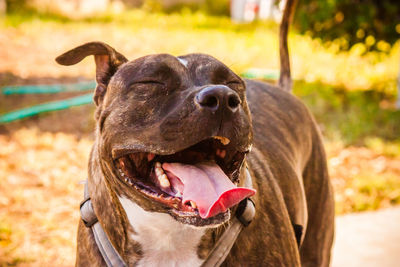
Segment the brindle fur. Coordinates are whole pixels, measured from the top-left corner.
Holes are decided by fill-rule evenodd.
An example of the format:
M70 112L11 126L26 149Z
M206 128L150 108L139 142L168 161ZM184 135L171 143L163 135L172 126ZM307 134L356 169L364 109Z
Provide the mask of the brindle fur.
M128 149L137 149L164 154L180 150L213 135L225 136L232 140L237 148L244 150L252 141L250 117L244 92L246 86L248 101L253 115L254 149L248 156L247 162L254 178L254 186L258 193L254 198L258 212L251 225L242 232L225 263L230 266L235 263L296 266L302 261L303 266L328 266L333 232L333 209L332 192L329 182L324 151L317 127L311 115L301 102L289 93L264 83L248 80L242 81L234 88L242 98L240 115L225 120L222 127L214 121L222 121L198 112L193 105L193 95L207 84L225 84L232 79L241 79L221 63L208 55L195 54L182 57L189 61L187 70L174 56L164 55L149 56L121 65L109 80L106 92L100 96L96 113L98 118L96 141L92 151L89 167L89 190L95 211L111 241L124 259L133 265L141 256L140 244L127 241L130 229L126 215L117 199L118 195L126 195L149 211L168 212L161 204L147 200L134 190L130 190L117 178L112 157ZM86 266L90 262L92 266L102 265L102 259L93 241L93 235L80 223L77 266ZM132 79L140 80L148 75L156 80L160 77L170 83L167 87L175 89L155 97L159 85L150 85L149 100L142 94L135 94L129 90ZM199 254L204 257L215 242L218 230L209 230L200 245ZM300 250L298 250L292 224L302 225L306 228ZM107 46L100 42L89 46ZM70 57L68 53L57 60L62 63L62 57ZM160 70L154 71L160 65Z
M147 211L170 212L168 208L157 202L148 199L121 181L117 175L114 160L128 151L142 151L164 154L174 153L212 136L225 136L231 140L230 146L245 152L253 142L253 151L246 156L246 163L253 177L253 185L258 193L253 197L257 212L253 221L239 236L224 264L228 266L328 266L333 236L334 208L332 191L328 176L325 153L317 125L307 109L297 98L287 92L290 87L290 70L284 70L280 88L252 80L243 80L222 63L211 56L200 54L190 54L179 58L187 62L186 67L174 56L163 54L146 56L129 62L125 57L104 43L92 42L71 50L56 59L62 65L72 65L91 55L95 55L97 87L94 96L97 107L96 114L97 125L95 142L90 156L88 186L95 213L113 245L127 264L133 267L143 256L142 246L128 237L135 231L130 225L127 216L118 199L119 195L127 197ZM212 114L198 109L193 100L197 92L211 84L220 84L228 86L240 96L241 102L239 111L234 114L227 114L222 111ZM90 230L80 222L78 231L77 266L105 266ZM205 259L225 228L208 228L198 247L197 255ZM294 223L305 227L298 247L293 227ZM239 180L244 181L243 166Z

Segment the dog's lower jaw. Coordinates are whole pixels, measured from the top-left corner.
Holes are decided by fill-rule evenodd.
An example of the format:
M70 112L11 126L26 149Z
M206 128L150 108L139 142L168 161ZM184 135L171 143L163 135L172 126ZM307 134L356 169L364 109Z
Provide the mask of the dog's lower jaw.
M179 223L168 214L155 212L148 212L132 201L124 197L119 197L119 200L127 215L129 222L135 233L127 237L140 244L142 251L142 257L137 266L200 266L203 260L199 258L197 251L202 237L205 233L205 228L199 228Z

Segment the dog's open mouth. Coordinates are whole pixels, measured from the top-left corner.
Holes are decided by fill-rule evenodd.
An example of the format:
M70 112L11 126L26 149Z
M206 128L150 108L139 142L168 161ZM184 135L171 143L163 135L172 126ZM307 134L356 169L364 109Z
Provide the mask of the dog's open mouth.
M183 215L196 215L206 219L227 211L231 207L237 204L245 198L255 194L255 190L247 188L237 187L240 169L245 156L245 152L236 151L229 143L229 139L222 137L214 137L202 141L186 149L170 155L157 155L152 153L142 152L129 153L117 159L116 164L119 174L124 182L151 199L159 202Z

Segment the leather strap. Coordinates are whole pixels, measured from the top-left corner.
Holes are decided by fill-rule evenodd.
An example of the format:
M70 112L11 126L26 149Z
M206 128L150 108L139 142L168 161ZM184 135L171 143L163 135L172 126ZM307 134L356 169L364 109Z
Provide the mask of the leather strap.
M81 203L80 208L81 218L86 227L90 228L92 231L98 248L103 258L106 263L107 267L125 267L127 266L118 253L108 238L97 218L92 205L88 190L87 179L85 182L84 197L84 201Z
M217 242L215 246L201 266L204 267L219 266L223 263L230 251L242 229L250 224L255 215L255 207L254 203L250 198L246 198L239 203L235 216L221 237ZM88 190L87 179L85 182L84 199L80 205L81 218L85 226L92 230L98 248L102 256L108 267L125 267L127 266L108 238L97 218L92 205ZM252 182L250 174L246 167L246 174L245 187L252 188Z
M217 242L215 246L201 266L202 267L209 267L220 266L224 262L235 242L238 236L243 229L245 227L249 225L253 219L255 215L255 204L250 198L246 198L239 203L235 216L223 234ZM245 187L252 188L252 184L251 175L246 167L246 174Z

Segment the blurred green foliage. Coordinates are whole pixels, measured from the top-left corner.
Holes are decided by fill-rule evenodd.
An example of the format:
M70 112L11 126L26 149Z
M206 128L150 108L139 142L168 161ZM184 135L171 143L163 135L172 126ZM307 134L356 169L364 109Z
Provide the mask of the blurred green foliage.
M142 2L141 7L145 10L152 12L177 13L187 10L193 11L200 11L211 15L226 16L230 16L230 0L209 0L179 3L179 2L166 5L162 0L146 0L137 2ZM27 0L6 0L7 8L7 13L20 12L21 10L32 9L32 6L29 7ZM126 3L128 8L132 6Z
M363 53L374 50L385 52L389 52L392 45L399 39L400 33L400 6L398 0L301 0L297 6L296 14L294 22L294 26L298 29L300 33L306 33L314 38L320 38L325 44L329 45L333 44L341 50L347 50L356 45ZM230 0L206 0L197 2L185 3L176 3L167 5L160 0L143 0L142 9L151 12L161 12L169 14L174 13L201 12L208 15L229 17L230 12ZM27 0L6 0L8 13L20 12L28 9ZM280 1L276 0L276 4Z
M400 29L400 0L301 0L298 5L294 22L297 29L302 33L307 33L314 37L321 38L322 41L329 43L336 40L342 50L346 50L358 43L364 43L368 50L377 50L386 52L390 49L390 45L394 44L399 39Z
M25 8L27 0L6 0L7 13L14 12L21 10L23 8Z
M400 150L400 146L395 143L389 148L379 141L383 139L387 141L400 142L400 110L384 107L389 103L393 103L394 99L394 95L373 90L361 91L349 91L342 87L336 87L319 83L307 83L300 81L295 83L294 88L294 93L303 100L313 113L321 127L324 135L327 139L335 141L340 141L347 145L368 145L383 153L399 156Z
M168 13L185 12L185 10L189 10L193 12L200 11L210 15L229 16L230 12L230 0L206 0L198 2L188 3L179 3L163 8L159 0L148 0L144 2L144 7L154 7L149 9L152 11L162 11Z
M76 19L67 18L59 15L38 12L31 10L21 10L7 14L4 19L0 19L0 27L15 27L26 30L27 35L36 30L53 27L57 31L60 26L63 30L72 29L82 29L86 27L96 27L111 26L115 32L124 32L124 36L130 35L129 41L134 42L147 40L147 45L136 48L136 54L154 53L156 51L174 54L193 52L202 52L212 54L229 64L234 63L232 67L238 73L244 72L249 68L256 68L279 69L278 50L278 28L276 24L270 21L258 21L247 24L241 24L233 23L229 17L212 16L200 11L196 12L186 9L168 15L162 12L151 12L141 9L135 9L116 14L110 12L92 17ZM348 90L375 90L396 95L396 80L399 61L398 56L399 44L391 46L388 52L368 51L366 45L359 43L355 45L348 51L340 51L339 45L336 41L328 45L305 35L299 35L292 31L289 35L290 51L292 58L293 76L297 79L313 82L318 81L338 87L344 87ZM164 39L163 43L155 43L156 39Z
M337 195L335 201L336 205L335 206L336 214L342 214L352 212L358 212L370 210L375 210L393 205L400 204L400 180L398 176L393 174L387 174L383 173L379 175L363 172L346 180L346 189L343 196L341 195Z
M400 157L400 141L385 141L382 139L378 137L370 137L365 139L365 144L368 149L370 149L376 153L389 157L393 158L398 157Z

